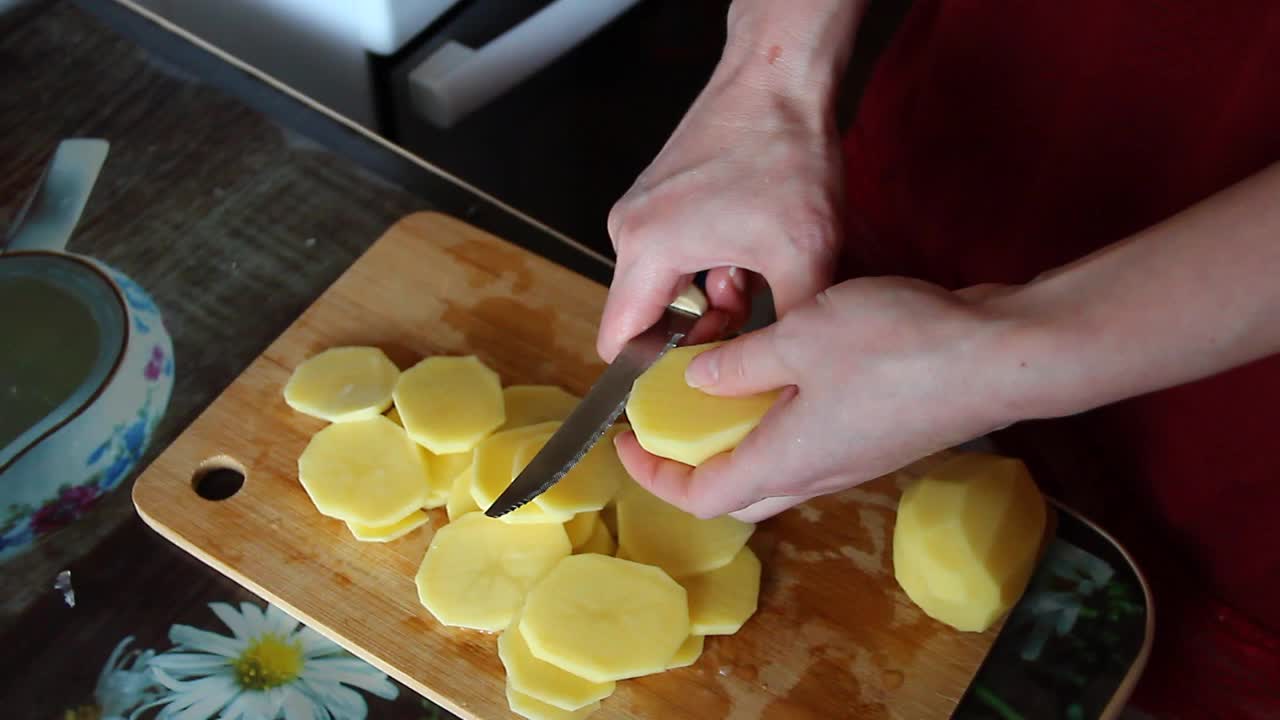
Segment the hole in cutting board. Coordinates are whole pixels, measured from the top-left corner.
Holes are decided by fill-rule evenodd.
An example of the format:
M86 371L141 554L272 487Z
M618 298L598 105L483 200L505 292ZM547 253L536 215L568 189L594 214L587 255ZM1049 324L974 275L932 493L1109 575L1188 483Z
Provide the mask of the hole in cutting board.
M244 484L246 478L243 466L228 457L223 456L209 459L198 468L192 478L192 486L197 495L207 500L216 501L226 500L240 491Z

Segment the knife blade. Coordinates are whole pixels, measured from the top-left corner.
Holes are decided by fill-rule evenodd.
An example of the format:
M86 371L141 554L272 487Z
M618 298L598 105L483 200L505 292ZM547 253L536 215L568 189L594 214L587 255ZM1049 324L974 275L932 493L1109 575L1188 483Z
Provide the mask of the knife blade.
M687 337L705 310L707 301L698 288L691 285L679 299L666 308L662 317L649 329L629 341L562 424L530 462L485 512L487 516L496 518L513 511L533 500L563 478L600 439L623 411L634 381L668 351Z

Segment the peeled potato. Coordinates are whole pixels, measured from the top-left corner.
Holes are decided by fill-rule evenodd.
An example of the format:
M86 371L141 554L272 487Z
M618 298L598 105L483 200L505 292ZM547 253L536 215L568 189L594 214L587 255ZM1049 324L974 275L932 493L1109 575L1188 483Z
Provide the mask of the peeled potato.
M666 665L666 669L673 669L690 666L697 661L703 651L705 638L701 635L691 635L680 647Z
M578 513L601 510L615 495L628 475L617 454L613 439L619 433L629 428L627 424L615 424L607 430L605 434L574 466L571 470L554 485L532 501L550 513ZM544 443L526 445L516 463L521 467L526 466Z
M370 526L357 523L347 522L348 529L357 540L369 542L387 542L400 538L426 523L429 516L421 510L415 510L404 518L391 524L382 526Z
M429 477L423 451L407 437L403 429L384 417L376 415L370 419L329 425L314 435L298 459L299 479L306 492L322 514L349 522L370 526L391 525L422 507L428 495Z
M1030 578L1044 534L1047 516L1045 501L1025 466L1019 460L978 453L963 453L935 467L905 490L900 501L893 539L894 574L906 593L926 614L959 630L981 632L989 628L1014 605Z
M454 481L470 467L473 459L473 452L464 452L441 455L428 454L428 464L431 469L432 487L425 507L429 509L446 505L453 489ZM470 485L466 485L468 494Z
M503 389L504 402L506 421L500 429L504 430L539 424L550 421L563 421L580 402L579 398L558 387L549 385L513 385Z
M400 371L379 348L371 347L339 347L324 351L298 365L294 370L284 389L284 399L289 406L303 413L332 422L346 422L372 418L386 411L392 401L392 391L396 384Z
M407 432L417 442L437 455L468 452L506 420L499 376L474 356L457 357L436 356L427 358L400 374L393 393L395 404Z
M473 464L474 470L471 487L472 498L482 510L489 508L509 485L524 465L516 465L516 455L527 442L538 440L544 441L560 423L550 422L497 433L487 438L476 448ZM499 520L509 523L564 523L572 518L572 513L562 512L552 513L531 502L503 516Z
M761 572L761 564L749 547L743 547L729 564L706 573L685 578L681 582L688 594L691 632L697 635L730 635L736 633L757 610Z
M509 682L506 686L506 694L509 706L512 712L528 720L582 720L600 708L600 703L596 702L577 710L567 711L540 701L513 688Z
M472 453L468 452L439 455L433 453L426 451L430 480L430 486L427 500L424 504L424 509L433 509L447 504L456 477L470 465ZM403 427L403 422L396 407L392 407L384 416Z
M778 391L738 397L713 396L687 385L684 378L685 370L695 356L722 343L710 343L672 349L635 381L626 409L627 415L639 444L650 453L694 466L717 454L733 449L762 419L777 398Z
M454 478L452 486L446 502L446 512L450 522L455 522L466 514L480 511L480 507L475 502L471 493L471 487L473 483L474 469L474 463Z
M729 564L744 546L754 530L754 525L726 516L709 519L700 519L675 507L656 497L640 486L632 484L617 499L618 541L632 560L657 566L676 578L704 573Z
M572 550L563 529L559 524L524 525L503 523L479 513L470 513L436 531L415 579L421 603L443 624L492 631L504 629L521 606L530 588Z
M614 539L602 521L597 519L592 533L586 542L574 551L579 554L588 553L597 553L605 555L613 555L617 547Z
M658 568L596 554L582 554L563 559L528 593L519 628L534 656L588 680L600 683L661 672L689 634L688 609L685 590Z
M580 547L590 539L594 530L599 517L599 512L585 512L577 514L563 525L572 545L575 550Z
M603 508L600 512L600 517L614 537L618 537L617 524L616 501L612 501ZM623 488L626 488L628 484L634 484L634 481L627 480L619 490L619 496L622 492Z
M514 689L537 700L567 711L577 710L608 697L615 689L615 682L596 683L587 680L537 658L532 654L519 630L518 616L500 636L498 642L498 653L506 671L508 684Z

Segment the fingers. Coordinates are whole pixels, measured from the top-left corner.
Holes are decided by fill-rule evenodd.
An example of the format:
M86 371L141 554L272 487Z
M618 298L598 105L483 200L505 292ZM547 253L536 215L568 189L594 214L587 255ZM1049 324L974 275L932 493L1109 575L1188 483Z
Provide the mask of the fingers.
M707 275L706 292L710 306L725 312L730 322L726 329L737 329L747 320L751 309L751 296L749 289L751 272L735 267L721 267L710 270Z
M703 352L691 362L686 371L686 383L713 395L745 395L768 391L795 383L793 374L779 354L777 340L778 325L774 324L732 340L719 347Z
M817 495L801 495L799 496L778 496L766 498L730 515L741 521L751 523L757 523L774 516L784 511L815 497Z
M806 468L812 465L812 458L805 454L803 444L785 440L796 432L796 424L800 421L792 405L796 395L794 388L787 388L758 427L733 451L714 456L695 468L650 454L641 447L632 432L621 433L614 439L619 457L635 481L655 495L690 513L703 518L715 517L743 510L770 496L804 494L794 492L792 488L805 487ZM786 478L778 478L778 468L790 468Z
M633 432L625 432L617 435L614 441L621 461L628 472L637 483L656 496L675 506L700 517L715 517L748 506L759 498L748 489L740 485L722 485L703 482L700 478L711 466L730 462L728 453L715 457L696 468L650 454L641 447Z
M689 281L690 277L664 267L652 267L634 263L619 264L607 298L597 342L597 352L607 362L612 362L626 342L650 327L660 318L665 308Z

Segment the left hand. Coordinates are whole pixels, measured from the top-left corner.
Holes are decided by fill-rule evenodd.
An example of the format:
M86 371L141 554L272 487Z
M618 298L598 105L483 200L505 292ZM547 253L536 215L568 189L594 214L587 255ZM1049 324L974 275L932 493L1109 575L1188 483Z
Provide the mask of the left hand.
M658 496L702 518L730 514L750 522L761 520L810 498L848 488L900 468L931 453L965 442L1014 421L1014 402L1007 400L1010 373L1018 373L1019 387L1035 369L1024 366L1008 341L1016 324L989 304L1005 291L987 285L953 293L924 282L900 278L863 278L835 285L767 327L702 354L688 367L687 382L714 395L740 395L787 388L759 426L734 450L714 457L695 468L644 452L631 432L615 439L623 463L637 482Z

